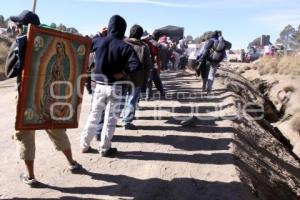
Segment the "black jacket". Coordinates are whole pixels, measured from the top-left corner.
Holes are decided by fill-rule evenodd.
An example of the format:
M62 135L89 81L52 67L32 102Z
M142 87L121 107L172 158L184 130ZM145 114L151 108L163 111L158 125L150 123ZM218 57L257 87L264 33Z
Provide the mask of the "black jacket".
M124 36L126 29L126 21L121 17L115 14L110 20L108 28L108 37L98 37L93 39L92 52L95 52L95 64L96 68L95 73L96 77L96 81L112 83L118 81L112 75L124 72L128 74L136 72L141 69L141 65L139 60L133 48L128 44L123 41Z
M21 35L17 37L15 42L13 42L8 53L8 54L5 65L5 74L7 79L17 77L18 90L20 87L21 79L24 61L25 61L25 52L27 40L27 36L25 35Z

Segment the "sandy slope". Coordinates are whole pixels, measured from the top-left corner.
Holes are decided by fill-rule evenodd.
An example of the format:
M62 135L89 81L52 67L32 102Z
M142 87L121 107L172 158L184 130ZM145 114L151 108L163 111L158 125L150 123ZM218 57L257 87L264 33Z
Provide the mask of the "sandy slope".
M274 139L275 149L268 150L268 146L262 145L257 137L246 139L242 136L251 130L251 126L256 128L258 134L265 133L254 124L246 126L249 122L238 121L235 117L239 112L235 104L236 96L227 90L224 82L220 79L216 82L214 96L210 98L201 98L200 84L191 73L164 73L164 80L168 89L168 99L164 101L141 102L140 107L135 124L141 127L139 131L125 131L121 128L117 129L113 144L120 150L116 158L102 158L97 154L81 155L79 148L79 138L88 114L90 97L85 95L79 129L67 130L73 147L74 157L86 168L81 174L73 175L66 171L66 162L61 154L55 151L49 139L44 132L38 132L36 136L37 145L36 176L43 184L40 189L30 189L20 183L18 176L24 169L23 163L18 160L15 154L15 147L11 137L13 130L14 114L14 89L8 86L14 85L10 82L0 82L0 99L1 113L0 117L1 143L2 150L0 154L2 161L0 167L0 197L5 199L12 198L22 198L45 199L54 198L73 199L77 198L96 199L209 199L269 199L262 190L263 186L269 190L277 186L276 181L279 176L281 190L288 194L289 199L296 199L294 193L288 193L298 190L291 186L299 183L299 175L292 174L293 170L299 171L299 163L295 162ZM189 116L192 108L197 110L196 115L202 118L195 127L181 127L177 118ZM271 173L277 176L263 176L267 172L261 171L274 162ZM265 148L264 152L251 151L254 147L252 143L261 148ZM192 100L185 100L182 96L197 94ZM263 139L272 143L272 135L268 134ZM95 140L92 145L96 148L98 144ZM274 185L266 181L264 177L268 178ZM277 151L281 152L281 156L276 155ZM264 168L260 167L261 163L265 164ZM178 91L183 92L177 97ZM288 185L288 181L294 182ZM279 175L280 171L285 173Z
M300 75L283 74L273 73L269 73L262 75L259 74L259 70L257 69L256 64L250 64L232 63L227 67L234 69L239 73L245 77L250 81L254 81L258 84L253 84L257 89L261 85L265 85L263 91L268 98L273 102L278 110L284 110L283 116L274 126L278 127L289 140L294 147L293 151L300 157L300 133L292 128L292 124L294 119L293 117L296 113L300 113L300 106L299 101L300 95L300 91L299 87L300 83Z

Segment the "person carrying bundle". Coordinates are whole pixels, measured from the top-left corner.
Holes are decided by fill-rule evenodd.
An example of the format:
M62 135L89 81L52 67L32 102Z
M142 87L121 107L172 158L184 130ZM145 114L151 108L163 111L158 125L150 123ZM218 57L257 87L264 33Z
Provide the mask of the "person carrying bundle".
M207 92L207 94L210 94L212 90L214 80L217 70L220 66L220 64L226 56L226 50L232 49L231 48L232 44L224 39L221 31L216 31L209 37L208 37L203 46L197 58L197 60L199 64L197 68L196 67L196 72L199 77L200 73L202 75L203 83L203 91Z

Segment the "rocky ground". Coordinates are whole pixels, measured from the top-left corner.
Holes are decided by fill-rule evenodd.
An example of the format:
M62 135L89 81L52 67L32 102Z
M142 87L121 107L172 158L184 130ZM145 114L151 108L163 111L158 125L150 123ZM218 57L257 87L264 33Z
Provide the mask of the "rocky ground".
M18 177L20 173L24 171L23 163L16 158L14 141L10 138L14 130L15 107L14 103L15 93L13 80L5 81L0 83L0 99L1 113L0 118L1 144L2 150L0 154L2 161L0 168L1 177L0 182L0 198L7 199L52 199L56 198L69 199L81 198L86 199L176 199L226 199L230 200L239 199L300 199L300 164L277 139L247 112L243 112L243 98L228 86L228 81L221 72L215 84L215 89L209 98L202 93L200 81L190 72L165 72L163 78L168 92L167 99L163 101L156 100L148 102L142 101L134 123L139 127L139 131L125 131L121 128L117 129L113 142L114 146L118 148L119 152L115 158L102 158L97 154L81 154L79 147L80 134L88 116L90 99L88 95L84 96L82 112L79 129L68 130L75 158L83 165L84 169L80 174L69 174L66 169L66 162L61 154L55 151L49 139L43 131L38 131L36 135L37 152L36 157L36 177L42 183L40 188L31 189L21 183ZM182 127L179 121L193 115L198 117L193 126ZM98 144L95 140L91 145L96 149Z

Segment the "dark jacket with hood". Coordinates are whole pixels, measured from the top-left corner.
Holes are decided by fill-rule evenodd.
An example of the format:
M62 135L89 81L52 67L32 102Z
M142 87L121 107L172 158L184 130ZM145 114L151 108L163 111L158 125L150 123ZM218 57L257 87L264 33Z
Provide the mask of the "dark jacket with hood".
M114 78L114 75L120 73L124 72L127 74L133 73L139 71L141 68L141 64L133 48L128 44L123 41L127 25L124 19L117 14L110 19L108 29L108 37L98 37L93 40L92 51L95 52L95 64L96 68L95 73L96 77L96 81L100 82L104 82L113 83L119 81Z
M150 71L152 70L153 66L153 64L151 60L151 56L149 46L148 48L147 44L140 40L133 38L126 38L124 41L131 45L134 49L141 63L141 70L132 74L129 75L129 80L133 82L136 87L141 87L145 85L150 75Z

